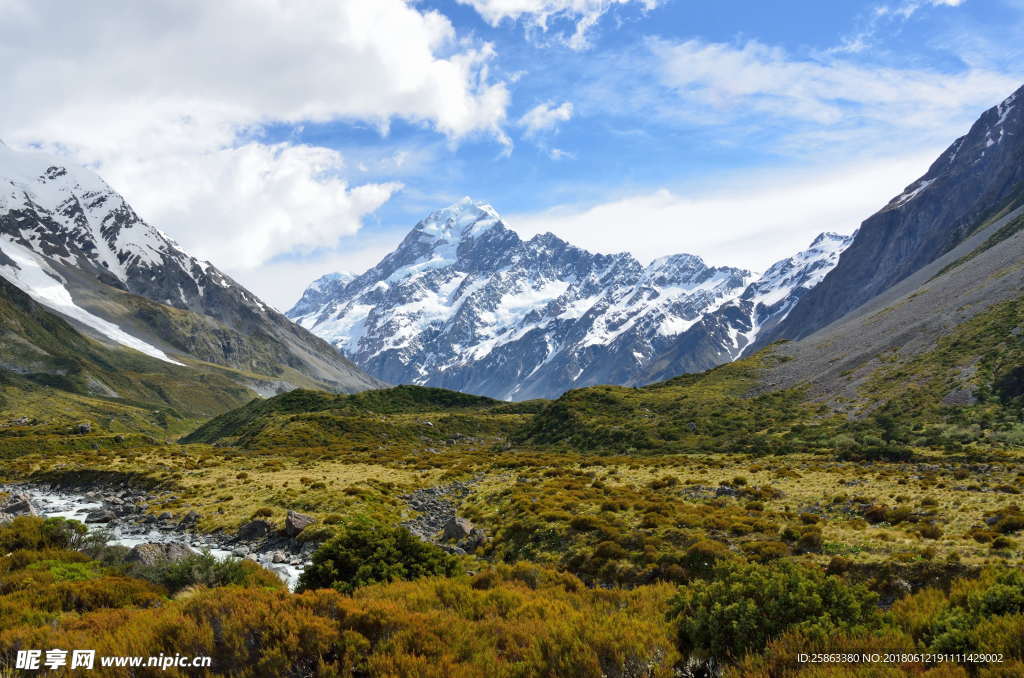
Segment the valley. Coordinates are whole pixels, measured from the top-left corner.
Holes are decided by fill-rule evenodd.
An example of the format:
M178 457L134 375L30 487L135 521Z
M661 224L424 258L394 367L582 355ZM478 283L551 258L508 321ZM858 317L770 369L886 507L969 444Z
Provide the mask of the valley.
M466 199L422 219L393 252L363 275L320 277L286 317L149 225L95 174L0 146L0 171L8 163L0 211L0 676L20 675L16 657L28 649L90 647L101 656L210 655L210 670L145 668L97 675L212 676L750 678L1004 678L1024 673L1024 228L1024 120L1016 103L1020 91L990 110L927 171L849 237L828 233L761 275L676 254L642 265L630 255L595 255L548 234L523 240L486 204ZM802 663L801 653L890 653L906 656L884 665Z

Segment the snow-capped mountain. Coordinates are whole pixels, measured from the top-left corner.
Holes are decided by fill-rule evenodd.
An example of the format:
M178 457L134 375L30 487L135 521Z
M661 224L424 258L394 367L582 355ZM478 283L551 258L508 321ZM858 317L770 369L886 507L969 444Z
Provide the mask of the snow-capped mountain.
M774 264L747 287L739 297L724 304L704 317L680 336L670 349L650 361L628 384L636 385L662 380L687 372L701 371L715 365L734 360L744 355L763 333L770 331L785 319L799 300L822 281L837 264L841 254L853 241L855 234L847 236L834 233L823 233L814 240L809 248Z
M631 254L597 255L571 245L549 233L522 240L489 205L466 198L420 221L393 252L363 275L333 274L316 280L286 316L330 342L369 373L390 382L432 385L513 400L555 396L570 388L603 383L631 383L705 319L727 308L735 310L717 357L707 357L679 372L710 367L737 356L761 327L778 321L805 288L816 283L834 263L844 238L826 233L807 251L773 266L769 274L758 278L748 271L729 267L708 267L700 258L686 253L664 257L643 266Z
M126 201L93 172L41 153L16 151L0 142L0 275L38 301L100 339L120 344L173 364L191 358L278 378L290 369L327 386L350 390L379 385L318 339L301 330L209 263L192 258L167 236L141 219Z

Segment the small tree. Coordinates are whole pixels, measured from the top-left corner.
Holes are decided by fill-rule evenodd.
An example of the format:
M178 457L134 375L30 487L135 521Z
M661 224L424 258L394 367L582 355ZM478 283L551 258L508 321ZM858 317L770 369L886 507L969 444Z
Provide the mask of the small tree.
M697 580L681 588L671 602L669 616L678 624L678 646L685 655L709 656L721 659L739 657L746 653L760 651L773 639L790 629L798 629L813 635L822 635L840 629L852 629L877 622L876 596L863 586L851 585L836 576L827 575L815 568L780 562L767 565L729 563L717 569L714 580Z
M457 572L457 561L435 545L421 541L404 528L377 526L364 523L349 526L319 547L300 577L299 591L330 587L348 594L360 586L397 580L409 580L432 575L451 575Z

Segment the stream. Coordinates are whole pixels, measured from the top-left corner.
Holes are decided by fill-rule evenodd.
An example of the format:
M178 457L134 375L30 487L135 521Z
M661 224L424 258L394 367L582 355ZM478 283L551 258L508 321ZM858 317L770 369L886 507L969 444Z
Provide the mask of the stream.
M36 486L0 486L0 492L16 492L28 495L33 508L41 517L57 517L76 520L86 524L90 532L102 532L108 536L107 543L131 548L144 543L174 543L189 547L196 551L208 550L214 557L222 560L238 556L224 538L190 531L165 524L161 525L147 524L125 517L106 523L86 523L87 514L106 508L102 501L86 493L49 489ZM245 555L279 576L293 590L306 563L292 556L291 562L273 562L276 551L267 551Z

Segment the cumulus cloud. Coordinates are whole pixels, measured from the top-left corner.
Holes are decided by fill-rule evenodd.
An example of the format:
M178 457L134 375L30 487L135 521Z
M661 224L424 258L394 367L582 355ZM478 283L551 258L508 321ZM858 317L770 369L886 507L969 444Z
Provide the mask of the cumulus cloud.
M364 184L351 188L339 174L345 164L340 154L328 149L304 145L247 143L241 146L201 155L186 153L151 156L125 156L111 161L108 174L123 178L124 184L114 187L133 197L143 214L159 214L160 220L153 220L182 243L188 242L192 253L230 270L255 269L282 252L302 253L334 246L340 236L356 234L364 217L377 209L402 187L397 183ZM175 177L174 190L168 191L163 182L169 177Z
M517 124L524 129L525 136L530 137L555 129L559 123L569 121L573 114L573 106L571 102L565 102L557 106L551 101L536 105L520 118Z
M887 203L890 198L923 173L940 150L936 148L909 156L878 158L874 162L821 167L775 176L748 174L733 177L722 190L690 194L663 188L581 208L565 207L539 213L509 215L508 224L526 238L548 230L580 247L603 253L630 251L644 262L669 253L690 253L700 255L710 264L739 266L763 272L770 264L808 246L815 236L823 231L852 232L860 222Z
M652 10L665 0L458 0L459 4L470 5L492 26L496 26L505 20L523 20L528 28L547 33L552 23L558 20L567 20L574 24L574 31L564 39L565 44L575 50L585 49L590 46L588 33L597 23L603 15L615 6L634 5L646 10Z
M509 94L505 83L492 80L487 66L495 55L491 45L458 37L448 18L401 0L308 0L291 4L272 0L152 0L144 3L122 0L70 3L59 0L6 0L0 4L0 87L4 92L0 128L7 143L19 146L38 145L94 166L148 218L191 249L208 254L224 267L253 267L282 252L326 246L357 229L362 218L383 203L399 186L390 182L352 186L346 181L344 159L327 149L269 143L260 134L268 125L337 121L365 121L384 131L396 117L422 125L456 141L472 134L502 139Z

